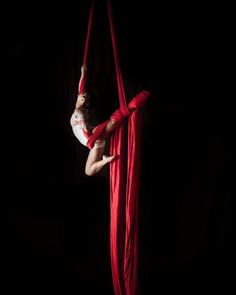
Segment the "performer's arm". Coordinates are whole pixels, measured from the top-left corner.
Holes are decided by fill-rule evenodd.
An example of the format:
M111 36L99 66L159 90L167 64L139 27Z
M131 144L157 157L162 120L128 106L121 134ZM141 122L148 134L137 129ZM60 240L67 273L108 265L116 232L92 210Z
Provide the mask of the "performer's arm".
M85 75L87 70L87 66L85 65L84 64L81 68L81 76L79 81L79 85L78 89L79 93L80 94L85 92Z

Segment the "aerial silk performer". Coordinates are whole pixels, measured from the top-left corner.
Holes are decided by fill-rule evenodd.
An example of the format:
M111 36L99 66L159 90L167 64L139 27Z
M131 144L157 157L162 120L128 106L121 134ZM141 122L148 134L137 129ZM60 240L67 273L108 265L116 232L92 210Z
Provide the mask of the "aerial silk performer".
M86 91L86 74L87 60L94 8L94 0L92 0L90 9L87 35L84 53L83 64L81 68L81 77L79 82L78 93L75 110L71 118L71 125L74 133L78 140L90 150L86 165L85 171L87 175L93 175L102 169L106 164L110 163L110 248L111 266L113 285L115 295L139 295L138 272L138 217L140 162L141 134L142 123L141 110L151 93L147 90L143 90L136 95L127 103L119 62L115 29L113 19L111 2L107 0L107 6L116 74L118 90L119 104L120 107L105 121L95 127L91 128L86 124L85 113L87 103L89 106L89 95ZM105 144L105 139L110 138L110 156L103 155ZM127 122L128 126L127 143L125 140L124 123ZM127 152L127 161L124 156Z

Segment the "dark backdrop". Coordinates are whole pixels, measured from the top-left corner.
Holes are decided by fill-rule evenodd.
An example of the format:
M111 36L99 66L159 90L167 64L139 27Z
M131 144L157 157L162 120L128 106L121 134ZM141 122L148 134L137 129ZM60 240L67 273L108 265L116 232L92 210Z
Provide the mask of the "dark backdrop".
M139 270L141 294L160 294L161 289L192 292L197 288L206 285L209 289L230 286L232 276L230 270L233 252L230 241L232 234L232 215L231 196L232 172L230 168L232 156L229 107L225 97L221 95L222 75L219 45L220 25L211 8L204 5L167 4L118 1L113 7L121 69L128 98L142 89L150 89L152 94L142 112L143 119L142 131L139 222L140 226ZM52 294L62 290L64 294L71 294L72 290L77 294L113 294L109 258L109 185L107 168L94 177L87 177L83 172L88 151L75 140L69 122L74 106L85 40L89 5L88 1L77 1L76 6L63 3L53 7L21 5L9 9L13 25L9 29L8 69L10 83L6 100L7 130L7 140L6 167L3 174L7 176L5 195L7 200L6 272L10 287L17 287L20 292L28 291L33 294L40 290L50 289ZM106 12L104 1L98 1L95 12L89 55L88 87L96 94L95 120L100 121L107 118L118 105L114 64Z

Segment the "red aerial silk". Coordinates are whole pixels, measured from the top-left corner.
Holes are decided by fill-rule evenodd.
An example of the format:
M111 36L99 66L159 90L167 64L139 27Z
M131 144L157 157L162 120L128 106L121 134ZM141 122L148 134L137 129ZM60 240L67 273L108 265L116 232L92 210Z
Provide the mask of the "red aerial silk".
M89 15L89 20L88 24L87 35L84 52L83 61L83 65L85 65L87 64L87 60L89 45L91 33L92 23L94 11L94 0L92 0L91 3ZM84 75L79 86L78 93L80 94L84 92L85 92L86 84L86 75Z
M128 162L126 179L124 176L124 167L125 163L123 158L125 145L124 141L123 124L121 124L118 130L116 129L111 138L110 153L120 155L119 159L110 164L110 214L111 218L110 225L110 243L112 272L114 291L116 295L134 295L139 294L138 277L138 207L139 179L140 133L141 113L137 108L129 117L128 124L128 147L127 156ZM120 107L122 110L127 111L127 106L123 81L119 64L118 55L114 25L113 21L111 4L108 0L108 11L111 33L115 63Z
M114 131L110 140L110 154L116 155L116 160L110 163L110 248L111 266L113 285L115 295L135 295L139 294L138 276L138 219L140 161L141 131L141 113L139 109L132 111L128 118L128 140L126 144L124 134L124 124L120 124ZM119 64L118 54L112 12L111 2L108 0L107 4L112 43L114 55L120 109L118 110L125 114L130 112L127 105L123 81ZM106 126L109 120L99 124L95 131L88 140L88 147L92 148L95 142ZM86 64L87 55L93 12L93 0L90 12L89 25L83 63ZM150 92L146 91L141 91L136 97L137 99L150 96ZM127 162L124 156L126 152L125 147L127 147Z

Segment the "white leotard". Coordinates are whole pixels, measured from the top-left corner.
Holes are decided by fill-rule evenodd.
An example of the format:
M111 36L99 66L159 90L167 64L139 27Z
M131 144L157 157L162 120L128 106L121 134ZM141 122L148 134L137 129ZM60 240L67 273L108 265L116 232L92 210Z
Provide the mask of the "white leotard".
M86 137L86 126L83 113L80 111L76 109L75 110L72 115L70 121L70 123L72 127L73 132L76 137L80 142L82 144L87 147L88 135ZM103 140L97 140L95 143L94 148L104 147L105 145L105 141Z

